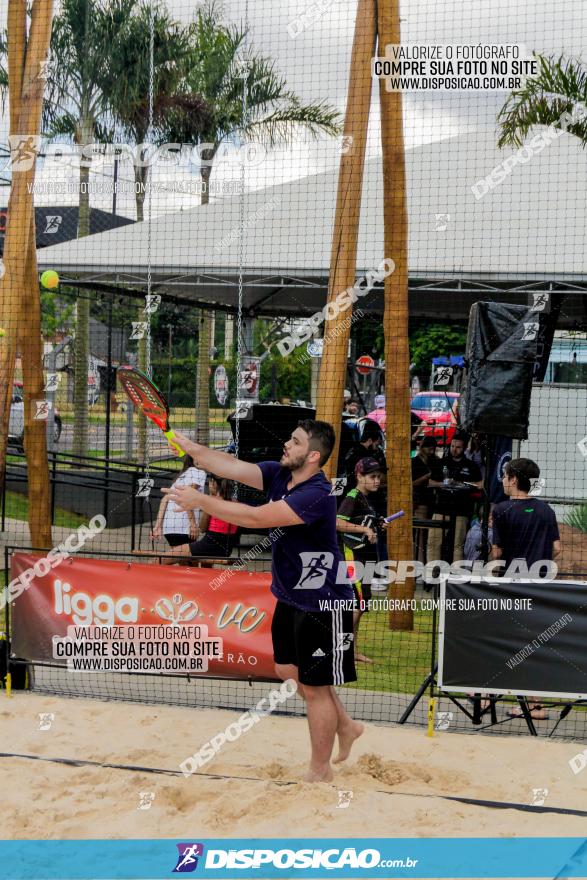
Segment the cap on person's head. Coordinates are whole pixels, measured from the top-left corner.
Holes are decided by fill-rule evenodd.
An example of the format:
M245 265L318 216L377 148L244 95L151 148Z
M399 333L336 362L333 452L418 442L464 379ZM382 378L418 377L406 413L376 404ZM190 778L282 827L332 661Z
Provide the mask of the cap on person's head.
M437 445L437 441L434 437L430 435L425 435L422 439L420 443L420 448L429 447L436 449Z
M377 409L381 409L385 408L385 395L381 394L375 396L374 400L375 408Z
M344 389L343 394L343 398L345 401L351 399L351 393L348 389Z
M376 472L382 472L382 464L372 457L365 457L358 461L355 467L355 476L363 475L364 476Z

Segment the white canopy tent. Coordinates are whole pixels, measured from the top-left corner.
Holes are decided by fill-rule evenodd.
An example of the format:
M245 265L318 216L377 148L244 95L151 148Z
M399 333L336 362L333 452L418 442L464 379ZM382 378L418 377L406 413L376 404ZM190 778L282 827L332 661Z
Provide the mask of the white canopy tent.
M471 303L501 293L506 300L524 303L530 291L547 290L581 294L587 292L587 260L585 255L587 202L587 161L579 140L563 132L538 152L496 149L496 131L481 130L411 149L406 155L408 184L410 304L411 314L434 317L466 317ZM266 316L298 316L314 312L325 303L338 175L335 170L245 194L244 287L244 314ZM239 262L240 199L239 195L186 211L152 218L152 290L198 305L235 311ZM147 272L147 222L143 222L39 250L39 267L56 269L64 280L76 280L86 286L118 286L144 294ZM378 265L384 256L381 161L378 157L366 163L358 257L358 277ZM479 183L514 154L520 159L494 188ZM585 316L581 297L569 297L564 305L567 318ZM383 308L380 290L373 292L362 307L375 312Z

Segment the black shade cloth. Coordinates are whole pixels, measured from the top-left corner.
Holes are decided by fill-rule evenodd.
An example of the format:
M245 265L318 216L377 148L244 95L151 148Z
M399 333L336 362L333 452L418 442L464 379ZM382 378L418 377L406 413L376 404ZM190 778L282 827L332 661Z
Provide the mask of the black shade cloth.
M540 316L525 306L487 302L473 304L470 315L466 355L467 368L464 393L461 399L461 423L466 431L526 439L527 435L533 368L536 361Z

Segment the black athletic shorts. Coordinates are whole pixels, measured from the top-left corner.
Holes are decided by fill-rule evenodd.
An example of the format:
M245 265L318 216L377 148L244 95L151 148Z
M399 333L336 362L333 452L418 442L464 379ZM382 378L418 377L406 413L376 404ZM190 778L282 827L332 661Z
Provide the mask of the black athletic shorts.
M172 533L166 533L164 536L168 543L172 547L180 546L183 544L188 544L191 539L189 534Z
M338 685L356 680L353 638L353 610L313 611L301 610L278 600L272 620L272 635L275 664L291 664L297 666L300 684L313 686Z
M212 532L206 531L198 540L190 542L190 551L192 556L196 557L219 558L229 557L236 544L236 535L231 535L223 533Z

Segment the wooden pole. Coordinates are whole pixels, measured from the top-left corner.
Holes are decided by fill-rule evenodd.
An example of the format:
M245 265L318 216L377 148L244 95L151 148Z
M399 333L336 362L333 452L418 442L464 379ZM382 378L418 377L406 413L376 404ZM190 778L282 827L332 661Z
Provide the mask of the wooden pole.
M23 292L22 306L27 321L22 321L20 341L22 353L25 421L24 428L24 444L27 464L29 509L28 518L32 547L49 549L52 545L50 483L47 450L47 421L35 419L35 401L46 399L43 365L43 342L41 328L41 309L36 251L36 234L33 214Z
M42 347L40 332L40 302L36 272L34 213L32 188L40 129L44 84L41 72L48 53L52 20L52 0L33 0L28 41L26 35L26 0L9 0L8 15L8 54L12 179L4 253L5 274L0 285L0 324L6 332L0 352L0 476L5 472L7 439L17 343L22 347L25 384L25 443L27 447L31 525L31 540L35 546L47 546L51 540L49 494L44 421L34 422L34 400L43 399Z
M354 285L356 278L356 261L364 164L372 88L371 61L375 51L376 25L374 0L359 0L357 12L349 78L344 134L349 149L341 155L336 208L331 254L328 303L333 303L338 294ZM336 475L350 324L352 305L325 322L323 353L317 392L317 418L333 424L337 437L335 448L324 469L328 479Z
M15 359L17 343L17 328L20 317L20 300L18 294L18 280L12 276L19 266L11 265L8 259L9 254L7 249L10 233L10 223L8 225L3 256L4 276L0 281L0 327L5 334L0 341L0 478L3 482L5 472L8 429L12 399ZM26 55L26 4L20 0L9 0L7 19L7 36L9 45L8 58L8 70L10 91L15 93L14 101L10 95L10 131L11 135L18 131L19 124L20 99L22 88L22 81ZM13 247L13 265L15 255Z
M380 79L381 128L384 198L384 241L385 257L393 259L396 269L384 281L384 314L383 325L385 345L386 437L388 473L388 494L393 510L403 509L406 515L395 522L388 532L388 553L391 560L409 560L413 558L412 519L412 485L410 461L410 413L408 315L408 226L402 108L402 93L386 91L385 80ZM399 0L387 0L378 4L378 51L382 56L387 44L400 44ZM392 630L413 630L413 615L411 611L390 611L389 623ZM414 579L409 578L390 587L390 597L397 599L412 599L414 594Z

